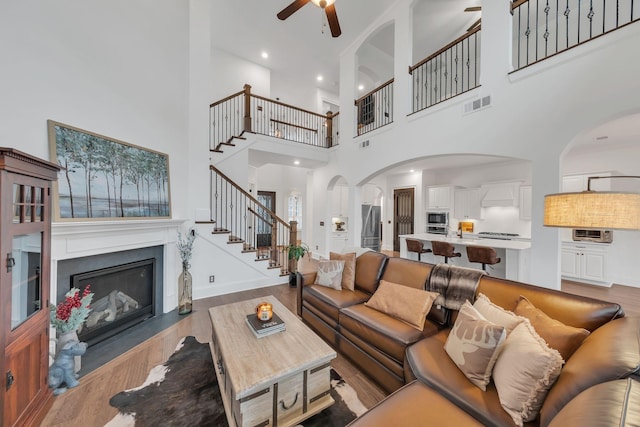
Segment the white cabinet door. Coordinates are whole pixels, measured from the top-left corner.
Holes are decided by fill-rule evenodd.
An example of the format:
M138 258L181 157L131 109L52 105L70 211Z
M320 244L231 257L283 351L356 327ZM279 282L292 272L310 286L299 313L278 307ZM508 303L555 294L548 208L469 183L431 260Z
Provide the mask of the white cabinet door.
M580 254L574 249L570 250L562 250L561 257L561 275L571 278L580 278Z
M580 192L586 190L586 183L584 175L576 175L572 176L564 176L562 180L563 184L562 192Z
M450 209L450 204L451 190L449 186L438 186L434 187L428 187L428 209Z
M349 187L336 186L332 191L331 199L332 207L331 206L332 215L338 217L342 217L347 216L349 195Z
M606 259L605 254L589 252L586 251L582 253L582 278L595 281L606 281Z
M454 215L458 220L469 219L480 219L481 216L480 197L479 189L461 189L455 191L454 204Z
M521 220L531 220L532 214L532 186L521 186L520 189L520 199L519 208L520 210L519 215Z

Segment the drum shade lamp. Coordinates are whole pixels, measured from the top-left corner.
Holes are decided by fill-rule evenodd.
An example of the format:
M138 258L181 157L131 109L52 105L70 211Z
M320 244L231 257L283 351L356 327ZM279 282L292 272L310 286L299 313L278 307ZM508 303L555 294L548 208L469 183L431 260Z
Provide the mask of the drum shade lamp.
M543 225L555 227L606 229L640 230L640 193L591 191L591 179L640 178L640 176L596 176L588 178L587 190L582 192L550 194L545 196L544 205L544 216Z

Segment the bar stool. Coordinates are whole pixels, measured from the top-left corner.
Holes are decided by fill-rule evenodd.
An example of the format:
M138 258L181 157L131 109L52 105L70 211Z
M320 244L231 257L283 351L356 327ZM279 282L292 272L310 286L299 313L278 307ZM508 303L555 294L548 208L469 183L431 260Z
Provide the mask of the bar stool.
M411 239L406 239L407 249L408 252L414 252L418 254L418 261L421 261L421 254L426 253L430 253L433 251L430 249L424 249L424 244L422 241Z
M448 258L461 257L461 253L457 252L454 252L454 245L450 243L446 242L438 241L432 241L433 254L435 255L444 256L444 263L448 263Z
M497 253L494 249L490 247L480 246L467 246L466 250L469 262L476 262L482 264L482 269L486 272L486 265L494 265L501 262L501 258L497 257Z

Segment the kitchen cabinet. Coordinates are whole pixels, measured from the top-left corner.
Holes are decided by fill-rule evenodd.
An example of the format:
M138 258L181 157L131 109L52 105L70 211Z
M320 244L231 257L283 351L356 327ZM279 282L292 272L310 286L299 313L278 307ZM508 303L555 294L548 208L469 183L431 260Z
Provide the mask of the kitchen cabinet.
M449 186L432 186L427 188L427 196L428 200L427 207L429 209L448 210L452 208L453 187Z
M49 364L49 315L51 263L51 201L52 181L57 180L58 166L10 148L0 148L0 225L2 264L0 271L0 296L3 302L0 308L0 371L4 380L0 392L0 401L3 426L27 426L40 424L52 402L52 393L47 384Z
M601 245L582 242L562 242L561 267L561 273L563 278L594 284L603 285L610 285L607 280L607 269L608 247Z
M521 186L519 193L519 216L521 220L526 220L530 221L532 218L532 186Z
M331 208L332 216L337 217L347 217L349 208L349 188L342 186L335 186L332 192L332 204Z
M562 192L579 192L587 190L588 180L589 177L598 176L608 176L617 175L617 173L609 172L598 172L598 173L570 175L563 176L562 181ZM599 179L591 181L591 190L602 191L609 191L613 189L612 184L615 180L605 179Z
M454 217L459 220L470 219L481 219L480 193L479 189L456 189L454 195Z

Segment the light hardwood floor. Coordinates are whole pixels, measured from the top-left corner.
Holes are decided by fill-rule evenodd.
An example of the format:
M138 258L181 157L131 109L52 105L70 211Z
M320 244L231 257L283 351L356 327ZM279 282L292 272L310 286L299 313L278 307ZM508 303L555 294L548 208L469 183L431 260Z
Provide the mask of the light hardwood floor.
M53 405L42 425L47 427L51 426L70 427L102 426L117 414L117 410L108 404L110 397L122 390L135 387L142 384L151 368L164 362L173 352L180 338L191 334L201 342L210 342L211 327L207 309L210 307L268 295L273 295L295 313L296 289L283 284L271 287L225 295L194 301L194 312L167 329L159 333L141 344L81 378L80 385L55 398ZM620 303L628 315L640 315L640 289L615 284L611 289L563 281L563 290L569 292ZM362 372L342 356L338 356L331 364L355 390L365 406L370 407L385 397L385 393ZM303 272L313 268L313 262L302 261L300 267Z

